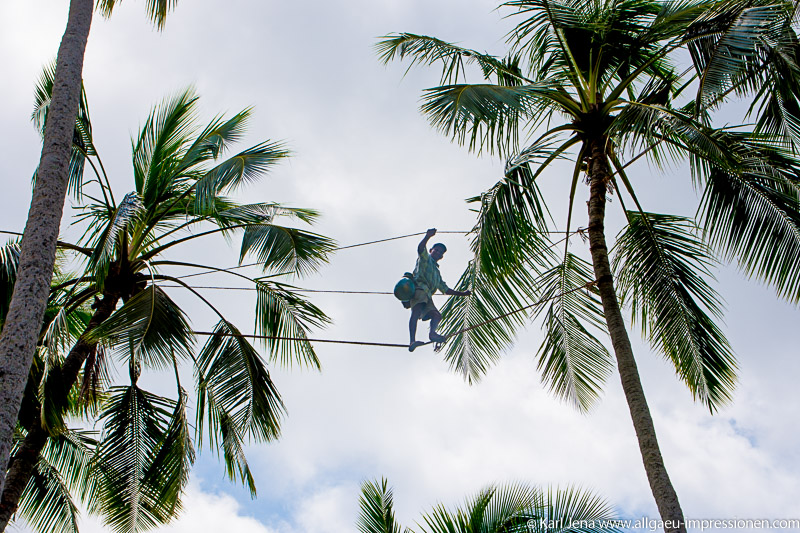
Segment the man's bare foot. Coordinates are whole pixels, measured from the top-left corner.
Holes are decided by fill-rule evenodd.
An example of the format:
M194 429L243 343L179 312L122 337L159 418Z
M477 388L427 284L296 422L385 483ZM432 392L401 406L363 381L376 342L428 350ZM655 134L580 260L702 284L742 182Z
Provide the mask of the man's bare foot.
M409 351L412 352L418 347L424 345L425 343L421 341L413 341L409 346Z
M430 340L434 342L441 343L445 342L447 338L447 337L438 334L432 331L429 335Z

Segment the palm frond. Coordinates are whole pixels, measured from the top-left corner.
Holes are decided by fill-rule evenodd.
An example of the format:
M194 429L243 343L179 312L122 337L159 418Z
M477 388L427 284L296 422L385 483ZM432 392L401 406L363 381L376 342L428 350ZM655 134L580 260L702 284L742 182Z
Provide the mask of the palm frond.
M178 169L179 173L188 172L206 162L217 159L231 144L241 140L247 123L251 115L252 109L248 107L227 120L220 116L214 118L195 139L182 157Z
M768 42L780 39L786 18L785 7L779 3L758 3L754 5L743 2L718 3L717 9L710 10L700 17L688 28L686 37L691 55L700 79L697 94L697 101L705 105L712 103L713 99L731 86L735 78L744 70L748 68L748 64L759 59L759 49L762 42Z
M158 368L167 368L172 366L175 357L188 358L194 344L188 320L182 309L156 284L151 284L126 302L98 327L87 333L86 340L90 342L99 342L124 351L133 346L135 353L129 354L147 366Z
M479 382L492 364L499 360L502 352L513 344L517 329L526 323L526 313L515 312L526 305L534 297L532 290L534 279L527 270L521 269L511 272L499 279L492 279L484 274L479 260L472 259L456 285L456 290L472 290L471 296L448 299L441 311L443 317L440 329L449 340L445 345L445 359L453 370L459 374L470 384Z
M207 407L208 411L209 437L211 444L217 447L226 447L228 435L238 441L246 437L261 441L270 441L278 438L280 431L280 420L285 412L285 407L267 369L256 351L233 325L223 320L219 322L198 357L197 366L200 396L198 400L197 431L201 434ZM225 448L226 458L229 451Z
M195 213L200 214L208 212L210 207L213 207L216 196L225 192L233 191L240 186L253 181L265 173L268 169L289 156L290 152L280 143L266 141L233 156L206 172L198 179L195 188Z
M314 222L320 215L316 210L305 208L294 208L275 203L268 203L262 203L239 205L223 210L217 212L217 217L227 224L233 223L238 224L272 223L278 217L284 217L295 218L309 224Z
M36 533L78 533L78 517L79 513L68 489L63 482L59 473L50 465L40 460L36 465L25 488L20 496L17 514L27 522Z
M618 532L614 513L608 504L592 492L571 487L564 489L554 488L546 489L519 483L486 486L452 511L439 503L430 513L423 514L424 524L422 531L429 533L472 533L476 532L495 533L535 533L576 531L606 533Z
M190 139L195 130L196 107L198 98L193 89L187 89L171 97L166 98L152 110L134 145L133 156L134 177L136 185L136 191L140 196L143 203L148 209L155 206L166 198L172 196L174 188L182 176L183 166L182 156L190 145Z
M515 270L528 267L532 264L540 266L546 265L552 253L548 251L550 243L547 237L546 205L535 182L535 176L531 170L529 160L522 163L516 158L508 163L505 177L484 194L467 200L468 203L480 203L477 222L470 232L472 236L471 249L485 276L499 277ZM527 160L534 159L534 155L530 152L520 156Z
M80 198L82 194L83 182L83 172L87 155L97 155L93 143L92 128L88 110L88 103L83 85L81 85L81 91L72 144L68 166L68 175L67 179L68 191L76 198ZM31 118L37 130L43 137L47 117L51 102L55 72L55 62L45 65L35 88L34 99L34 108Z
M266 370L254 349L233 325L222 320L218 325L197 360L198 392L196 426L197 441L202 444L204 423L208 423L208 436L210 444L217 452L221 451L229 479L238 480L247 486L252 496L256 495L255 481L244 452L245 441L248 437L260 441L277 439L280 433L280 419L285 413L285 408Z
M128 387L112 387L109 401L100 419L103 424L103 432L96 456L94 465L100 475L101 509L108 526L117 533L133 533L163 525L174 517L178 504L158 482L163 481L147 474L161 466L154 464L169 433L173 414L177 411L176 402L145 391L134 383Z
M554 109L572 108L575 104L567 97L557 92L548 80L537 83L518 86L503 86L491 84L473 84L445 85L425 90L421 110L434 127L460 144L467 144L470 150L481 151L485 149L491 154L496 153L503 155L518 145L520 123L533 118L543 121Z
M393 506L393 489L388 486L388 482L384 477L380 482L376 480L363 482L361 486L361 494L359 500L360 513L356 525L359 533L401 533L401 527L396 521Z
M156 453L149 467L144 473L144 485L155 488L158 492L157 499L164 502L171 502L172 506L171 514L175 516L180 511L181 505L180 498L188 480L190 471L195 459L190 426L186 413L187 396L184 390L180 388L180 394L165 432L156 448Z
M537 520L533 520L529 523L530 533L549 533L555 531L576 531L576 526L580 527L579 531L602 533L617 533L623 530L617 526L620 522L616 517L612 507L600 496L590 491L576 487L569 486L565 488L549 487L546 491L542 490L541 500L543 504L539 511Z
M331 321L324 312L294 291L295 287L261 278L256 284L257 293L255 329L258 334L267 337L283 337L296 340L265 338L264 343L268 347L272 362L278 361L285 366L290 366L295 362L301 365L306 365L319 369L320 363L312 345L307 339L309 329L322 327Z
M533 301L535 280L530 271L531 262L544 264L552 253L543 232L546 227L545 209L528 162L509 164L507 176L485 194L469 201L480 202L477 225L473 228L471 248L474 255L457 284L457 290L472 290L472 296L449 299L442 309L442 330L452 337L445 346L447 362L471 384L479 381L490 365L499 358L502 350L513 343L515 330L526 323L526 314L514 312ZM527 156L533 158L531 151Z
M308 231L272 224L249 224L244 230L239 260L242 262L248 254L253 254L262 266L263 271L284 272L290 272L300 275L304 275L314 272L323 264L328 261L328 257L335 247L335 242L328 238Z
M73 410L74 414L86 416L90 414L95 415L99 412L105 397L105 391L111 381L110 365L105 347L96 343L87 357L84 364L79 392L78 401L74 402L77 409Z
M693 117L687 112L656 103L630 102L622 108L609 127L609 132L618 138L622 146L630 147L634 151L647 150L647 157L660 168L668 158L673 161L682 161L689 155L700 161L710 161L715 165L733 169L739 164L736 155L731 149L728 132L709 127Z
M800 262L800 180L794 172L782 172L772 166L757 160L744 172L732 172L713 168L705 175L706 185L700 209L700 216L704 230L708 233L711 244L730 260L736 258L745 272L773 286L779 295L796 304L800 301L800 270L797 266Z
M433 37L408 33L386 35L376 44L375 48L382 63L387 64L393 60L400 60L411 58L409 69L416 64L427 66L442 62L442 71L441 84L457 84L460 79L466 79L466 65L477 64L487 79L491 74L508 77L522 81L518 71L494 56L461 47Z
M714 411L731 400L736 381L736 361L726 338L714 321L712 316L721 317L721 305L720 298L706 280L713 277L709 269L715 262L709 250L702 242L692 221L683 217L646 213L628 212L629 225L619 235L616 242L613 262L621 299L630 306L634 320L640 322L644 336L673 363L679 377L685 382L695 398Z
M582 412L588 411L599 398L604 384L613 370L613 361L608 351L591 331L607 331L601 302L594 289L577 290L594 280L591 264L568 252L562 262L542 274L538 282L542 304L536 307L536 314L545 313L544 319L547 332L538 353L538 368L542 374L542 380L557 397L570 403Z
M471 520L472 526L485 531L525 531L528 522L537 518L536 510L538 506L539 492L536 488L521 484L504 484L497 486L492 486L488 488L473 501L480 503L474 508L481 511L471 513ZM487 502L483 506L483 501Z
M524 18L507 36L507 40L514 50L520 50L526 55L531 64L532 70L537 71L545 76L552 71L547 66L554 56L559 56L563 55L565 44L558 34L560 31L579 26L585 17L580 12L582 7L586 7L586 3L566 1L540 0L510 0L501 5L515 9L514 15Z
M177 4L177 0L146 0L145 7L147 15L159 30L163 29L166 21L166 17L169 11L173 9ZM99 0L97 8L104 17L110 17L114 8L122 0Z
M59 478L70 494L78 498L87 509L92 512L98 509L97 477L94 472L92 462L97 444L95 431L70 429L60 433L57 437L49 438L40 455L40 462L45 463L57 473Z

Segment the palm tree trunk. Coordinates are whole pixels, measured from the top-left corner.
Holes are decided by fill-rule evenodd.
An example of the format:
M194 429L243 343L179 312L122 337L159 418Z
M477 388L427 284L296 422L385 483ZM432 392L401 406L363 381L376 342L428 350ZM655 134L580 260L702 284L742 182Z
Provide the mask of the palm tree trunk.
M0 533L4 531L19 504L20 498L33 473L36 464L49 436L47 430L41 426L40 410L37 409L27 429L27 433L18 450L10 461L5 486L0 497ZM77 382L79 371L88 356L96 347L96 343L84 341L83 337L103 322L113 313L120 298L117 294L106 294L96 303L94 312L81 337L70 351L61 368L61 378L65 391L69 391Z
M45 309L54 266L56 245L67 188L68 164L79 103L84 53L92 18L93 0L71 0L68 21L58 52L53 94L46 125L38 173L21 247L19 267L12 299L0 340L0 492L4 487L14 429Z
M588 174L590 181L589 222L588 228L592 261L606 320L617 362L623 389L629 408L648 480L666 532L685 532L684 516L676 493L667 473L660 450L652 418L646 401L632 349L614 287L604 232L604 221L607 190L611 175L605 153L606 138L595 138L589 142Z

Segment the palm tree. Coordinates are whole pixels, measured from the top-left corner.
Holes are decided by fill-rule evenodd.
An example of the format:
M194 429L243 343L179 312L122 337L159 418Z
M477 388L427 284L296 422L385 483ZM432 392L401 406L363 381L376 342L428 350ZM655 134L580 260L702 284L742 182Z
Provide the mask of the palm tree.
M443 310L452 332L499 315L502 319L457 335L448 345L447 358L469 380L474 382L511 342L525 317L513 311L530 305L543 316L547 334L538 354L542 378L556 394L586 411L597 397L614 362L594 332L605 329L609 333L651 490L667 530L684 531L682 510L663 461L621 311L620 297L628 304L645 337L674 364L679 377L712 412L730 399L736 378L736 360L714 320L722 306L707 280L714 259L709 244L728 259L737 258L744 270L775 286L780 295L800 302L800 182L795 154L800 140L794 3L760 1L550 0L512 0L503 4L524 17L509 34L510 53L502 59L425 36L409 34L390 35L377 45L383 62L410 56L413 64L443 63L441 86L426 90L422 110L439 130L472 149L508 156L504 177L491 190L471 200L479 204L479 219L473 231L473 259L459 284L473 289L473 297L451 302ZM641 157L658 166L667 161L690 160L694 185L704 192L699 211L700 228L690 219L646 212L637 197L627 169ZM568 237L562 254L551 252L545 204L535 182L555 160L573 160L566 230L570 235L575 198L582 175L589 188L587 231L591 264L570 252ZM713 112L733 97L752 97L749 112L756 117L753 128L712 128ZM617 238L614 270L610 261L604 224L607 195L616 193L629 224ZM464 82L469 64L478 66L486 82L472 85ZM519 129L535 132L547 130L520 149ZM681 72L678 66L688 50L692 65ZM625 195L636 208L625 210Z
M59 275L51 291L50 302L19 418L17 436L0 507L0 532L16 509L43 531L51 531L54 516L64 531L75 531L72 495L82 498L90 511L101 513L115 531L140 531L166 522L180 511L180 496L194 457L192 430L186 414L187 396L177 370L183 361L192 363L197 389L195 435L198 446L207 438L211 447L223 456L228 477L242 481L255 495L255 483L242 448L248 440L270 441L278 438L285 408L261 356L226 316L178 273L189 268L225 273L255 285L257 292L255 331L265 336L270 361L319 367L317 356L306 338L308 329L328 322L326 315L276 276L310 274L326 261L334 242L320 235L277 223L281 218L310 223L318 216L313 210L287 207L271 202L239 204L227 195L258 179L289 154L279 143L265 141L223 160L221 155L242 136L250 108L228 118L218 116L202 129L196 124L197 96L188 89L155 106L133 145L133 190L117 201L94 146L87 111L76 148L95 175L84 183L98 190L93 196L84 192L76 221L86 228L79 245L67 245L65 253L82 256L86 268L77 275ZM233 270L177 260L172 251L195 240L217 235L229 238L241 233L240 261L255 256L265 275L255 279ZM188 315L168 294L172 289L188 291L220 318L213 333L198 351ZM144 369L174 371L176 384L176 400L141 389L139 377ZM103 425L99 440L67 427L68 420L80 415ZM127 367L125 384L112 386L108 378L112 353ZM37 94L47 93L47 74ZM37 98L37 105L46 105L47 99Z
M58 51L55 80L48 126L45 132L39 167L21 247L18 279L0 340L0 492L4 487L13 433L47 300L55 260L56 244L66 196L73 131L80 100L83 62L94 6L93 0L70 0L68 22ZM163 27L167 13L178 0L148 0L146 7L149 16L159 28ZM103 15L110 16L117 0L98 0L98 7Z
M423 516L424 525L419 526L422 533L555 533L561 531L614 532L620 531L609 505L599 497L588 491L570 487L566 489L533 487L519 483L502 485L490 485L466 500L463 506L451 511L441 504ZM360 510L357 526L360 533L413 533L409 528L401 529L395 518L393 507L393 492L386 479L363 482L361 487Z

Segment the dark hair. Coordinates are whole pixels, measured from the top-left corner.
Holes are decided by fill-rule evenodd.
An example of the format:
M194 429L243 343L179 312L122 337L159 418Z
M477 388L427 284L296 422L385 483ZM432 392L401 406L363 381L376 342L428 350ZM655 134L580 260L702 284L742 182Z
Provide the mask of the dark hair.
M447 251L447 250L446 246L442 243L437 243L433 245L432 248L439 247L441 248L443 253Z

